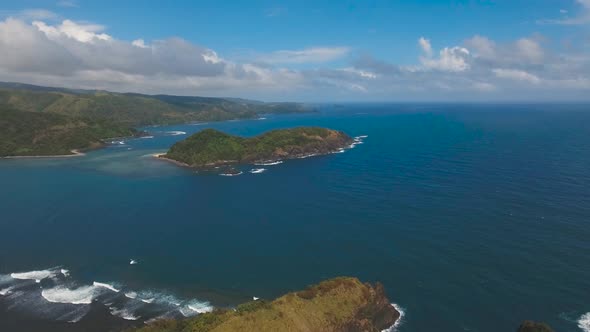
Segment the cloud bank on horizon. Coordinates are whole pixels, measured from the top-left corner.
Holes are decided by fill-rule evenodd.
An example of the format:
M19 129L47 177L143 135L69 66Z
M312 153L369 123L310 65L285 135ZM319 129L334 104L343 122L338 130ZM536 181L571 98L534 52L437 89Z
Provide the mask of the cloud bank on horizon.
M575 0L577 12L559 9L560 17L539 19L535 24L577 26L587 35L580 38L578 47L549 48L549 39L539 34L498 41L476 33L466 35L459 43L436 49L428 35L419 36L412 45L403 46L415 49L418 54L413 64L399 64L391 59L382 59L368 53L357 51L355 45L318 46L296 49L283 49L267 52L256 52L244 57L225 57L214 50L179 37L149 40L140 39L126 40L117 37L102 25L69 19L43 9L28 9L7 14L0 22L0 80L62 87L97 89L124 92L157 93L188 95L230 96L276 100L346 101L447 100L590 100L590 39L587 33L590 22L590 0ZM59 6L75 8L78 4L72 1L60 1Z

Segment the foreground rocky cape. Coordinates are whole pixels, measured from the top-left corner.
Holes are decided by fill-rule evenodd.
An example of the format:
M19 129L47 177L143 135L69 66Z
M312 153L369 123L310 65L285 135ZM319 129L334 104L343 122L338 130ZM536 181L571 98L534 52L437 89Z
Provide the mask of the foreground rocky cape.
M299 158L308 156L332 153L349 146L353 141L349 136L342 132L330 129L315 127L300 127L298 128L273 130L251 138L245 138L231 135L212 129L205 129L173 145L168 152L160 157L172 160L187 166L196 167L207 167L232 164L248 164L274 162L279 160Z
M238 306L235 310L227 309L219 309L213 312L202 314L190 319L182 320L167 320L157 321L145 327L136 330L136 332L225 331L270 331L381 331L390 327L399 319L400 315L386 298L383 286L378 283L374 285L362 283L357 278L341 277L319 283L302 291L289 293L271 302L260 300L249 302Z

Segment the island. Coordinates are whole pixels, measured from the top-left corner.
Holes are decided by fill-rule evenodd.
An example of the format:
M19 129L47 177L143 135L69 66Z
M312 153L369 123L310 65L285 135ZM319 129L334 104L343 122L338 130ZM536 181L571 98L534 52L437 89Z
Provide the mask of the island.
M130 93L119 93L97 90L87 90L46 87L16 83L0 82L0 157L63 156L76 155L73 150L81 151L102 147L111 138L135 136L141 132L135 128L144 126L232 120L237 119L262 119L268 114L298 113L315 111L311 106L299 103L269 103L252 100L233 98L218 98L191 96L149 95Z
M400 314L386 297L384 288L380 283L373 284L363 283L356 278L348 277L339 277L311 286L304 290L290 293L268 302L261 299L242 304L233 309L217 309L212 312L201 314L193 318L178 320L169 319L159 320L135 330L137 332L218 331L216 332L229 331L255 332L273 331L382 331L391 327L400 319Z
M338 152L353 144L354 140L346 134L340 131L318 127L297 127L297 128L273 130L254 137L246 138L227 134L214 129L206 129L196 133L185 139L174 144L167 153L158 155L157 157L174 162L180 165L196 168L209 168L239 164L269 164L288 159L293 159Z

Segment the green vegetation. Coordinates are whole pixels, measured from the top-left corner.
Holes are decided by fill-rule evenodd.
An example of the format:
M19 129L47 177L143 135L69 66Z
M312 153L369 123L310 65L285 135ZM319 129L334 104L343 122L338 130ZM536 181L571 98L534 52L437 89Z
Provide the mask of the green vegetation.
M298 128L274 130L252 138L245 138L231 135L212 129L205 129L173 145L164 157L195 167L203 167L227 164L244 163L253 163L295 158L315 154L324 154L336 151L348 145L352 142L351 138L342 132L324 128L314 127L302 127Z
M547 324L530 321L524 321L519 327L517 331L518 332L553 332L553 331Z
M81 150L102 147L102 139L115 137L132 136L138 133L135 129L107 120L92 120L81 118L74 118L56 114L46 113L24 112L0 107L0 157L11 156L56 155L64 155L71 154L74 149Z
M147 125L175 124L202 121L220 121L225 120L255 118L268 113L281 113L306 112L311 110L300 103L266 103L239 99L171 96L163 95L122 94L103 91L77 90L44 87L14 83L0 83L0 156L13 156L70 154L72 149L87 149L102 146L101 139L134 135L138 132L131 127Z
M400 315L390 304L384 293L383 287L379 284L374 286L362 283L356 278L342 277L323 282L300 292L289 293L271 302L255 301L238 306L235 310L220 309L185 320L162 320L138 329L137 332L187 332L262 331L380 331L393 325Z
M161 95L125 94L102 91L86 91L48 88L25 85L2 83L0 87L0 106L8 107L16 110L36 112L53 113L90 119L107 119L131 126L174 124L201 121L220 121L225 120L255 118L263 114L272 113L293 113L310 111L309 107L296 103L266 103L241 99L192 97Z

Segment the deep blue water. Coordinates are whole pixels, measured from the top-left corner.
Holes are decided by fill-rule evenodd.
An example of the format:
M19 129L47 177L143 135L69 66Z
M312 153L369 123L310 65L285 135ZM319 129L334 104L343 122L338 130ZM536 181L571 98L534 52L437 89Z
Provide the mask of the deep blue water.
M557 331L581 331L577 322L590 308L590 105L363 105L325 106L319 114L276 116L258 120L146 128L156 136L151 139L136 139L76 158L32 160L0 160L0 276L0 289L15 284L9 273L60 267L70 270L70 277L54 276L39 283L23 280L0 300L16 314L63 319L85 314L82 309L58 308L32 292L60 285L73 289L100 280L125 291L150 291L156 303L174 297L184 305L192 298L216 306L231 306L254 297L271 298L333 276L347 275L384 283L390 299L404 309L405 315L398 331L512 331L525 319L546 321ZM274 128L314 125L343 130L353 136L368 135L363 144L341 154L289 161L269 168L265 173L229 177L201 175L148 156L164 150L187 135L171 136L170 131L194 132L210 127L249 137ZM145 319L171 310L109 300L103 287L97 297ZM140 262L130 266L130 258Z

